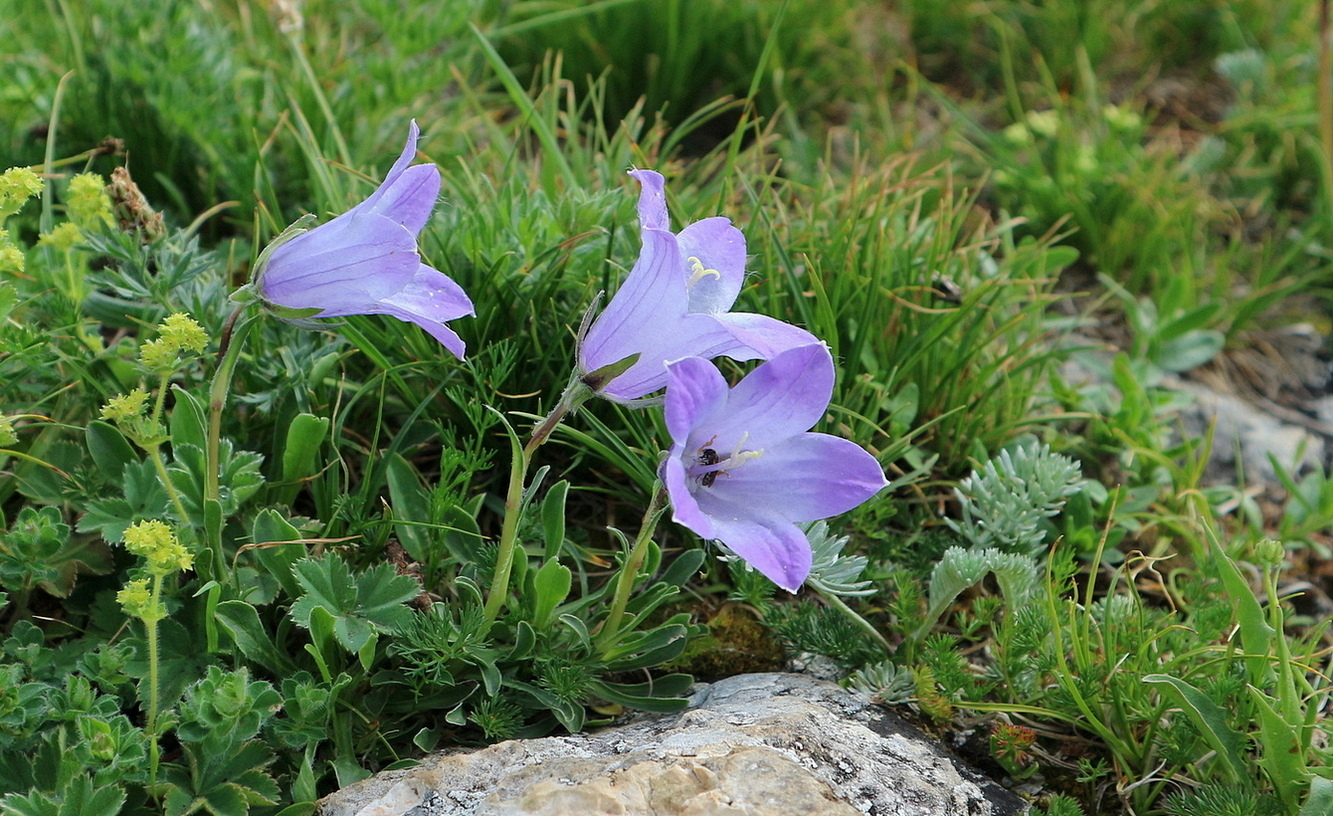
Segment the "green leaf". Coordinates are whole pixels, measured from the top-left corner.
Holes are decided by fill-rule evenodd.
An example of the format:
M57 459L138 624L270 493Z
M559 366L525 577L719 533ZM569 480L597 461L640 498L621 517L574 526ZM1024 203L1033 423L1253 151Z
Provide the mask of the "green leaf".
M282 479L287 482L296 482L319 471L319 462L316 455L328 432L331 422L330 418L317 416L307 413L299 413L292 421L287 432L282 461Z
M1320 777L1313 777L1310 791L1297 816L1333 816L1333 781Z
M111 543L122 542L124 530L136 522L157 518L161 519L167 515L170 500L151 463L147 461L137 461L125 465L118 479L123 486L124 498L112 498L98 499L88 503L86 511L76 524L76 530L80 532L100 532L104 540Z
M569 485L568 480L562 480L552 485L542 503L542 523L545 546L545 557L548 562L557 557L564 543L565 537L565 508Z
M685 709L688 705L688 700L682 698L694 684L694 678L687 674L669 674L646 683L634 684L620 684L594 679L590 685L590 692L611 702L641 710L662 713L673 713Z
M90 423L84 432L89 451L96 466L109 481L116 482L120 480L126 465L138 462L139 457L121 432L115 427L103 421L97 420Z
M554 559L549 559L533 575L533 608L531 623L537 629L544 630L549 627L551 617L556 607L566 599L572 586L572 572Z
M1289 812L1295 809L1301 794L1311 777L1301 742L1301 723L1290 723L1280 716L1270 703L1270 698L1252 685L1248 685L1248 693L1258 709L1259 734L1257 741L1260 748L1260 756L1257 762L1267 773L1277 795Z
M1244 759L1246 744L1245 736L1227 725L1225 711L1203 692L1181 679L1163 674L1152 674L1143 676L1143 682L1164 685L1164 691L1181 705L1183 710L1220 758L1229 780L1237 784L1246 778L1247 771Z
M295 577L306 593L292 606L290 614L299 625L310 629L312 612L318 607L328 613L334 620L333 632L344 648L353 653L358 653L365 647L374 632L388 632L400 626L411 617L411 611L402 604L418 595L421 589L411 577L396 575L390 565L381 563L354 577L343 560L336 553L328 553L321 559L305 559L295 564Z
M183 445L191 445L202 451L206 447L207 429L206 414L201 404L192 394L178 387L173 387L172 392L175 399L175 405L171 411L169 423L170 435L173 451Z
M1210 525L1205 525L1204 529L1210 541L1214 557L1213 562L1219 573L1227 595L1231 600L1240 632L1250 683L1258 687L1265 687L1272 682L1273 671L1268 659L1276 632L1268 622L1261 605L1234 561L1225 551Z
M386 474L395 519L413 523L395 524L395 532L404 548L413 559L422 563L430 561L431 542L429 528L421 525L429 524L431 520L428 496L422 487L419 475L414 467L404 458L396 452L388 455L385 460Z
M237 599L218 603L215 613L218 620L228 629L241 652L246 658L261 665L279 677L287 675L293 667L291 660L279 651L272 641L260 620L256 609L248 603Z
M272 544L276 542L293 541L301 538L300 532L279 512L271 508L266 508L257 514L251 526L251 542L256 547L249 551L258 562L279 584L291 599L299 597L302 593L293 570L295 564L306 554L305 547L300 544Z

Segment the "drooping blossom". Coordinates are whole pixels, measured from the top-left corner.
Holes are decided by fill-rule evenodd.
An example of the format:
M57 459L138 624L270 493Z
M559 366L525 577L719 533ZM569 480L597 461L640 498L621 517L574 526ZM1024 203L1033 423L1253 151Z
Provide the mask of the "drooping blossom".
M848 439L808 431L827 410L835 381L831 355L822 343L787 349L757 367L732 389L714 365L695 356L666 364L665 421L673 443L659 473L671 499L673 519L706 539L717 539L782 588L795 592L811 571L812 545L797 524L838 515L866 501L887 484L876 458Z
M594 392L614 401L629 402L661 389L666 383L665 362L692 356L710 359L723 355L738 360L767 359L785 349L818 342L809 332L768 316L729 311L741 289L745 275L746 249L743 233L724 217L710 217L690 224L675 235L670 230L662 175L646 169L629 172L642 186L638 209L642 240L640 256L623 284L584 336L579 349L579 369ZM628 369L604 381L586 376L636 354L638 358Z
M416 239L431 215L440 187L440 172L434 164L412 165L420 130L413 120L406 145L380 186L360 204L322 225L276 244L256 268L254 291L266 304L301 313L299 317L334 317L361 314L384 314L419 325L459 358L463 356L466 344L445 322L474 314L472 303L462 288L447 276L422 262Z

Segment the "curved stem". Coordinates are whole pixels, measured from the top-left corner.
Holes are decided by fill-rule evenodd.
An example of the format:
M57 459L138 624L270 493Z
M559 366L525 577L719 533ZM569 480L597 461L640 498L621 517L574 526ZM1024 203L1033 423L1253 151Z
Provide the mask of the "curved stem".
M178 515L181 524L186 528L190 528L190 517L177 490L170 480L160 449L160 444L153 443L148 445L146 449L153 464L158 476Z
M641 523L640 529L619 572L612 606L598 637L598 645L603 654L614 646L620 635L621 623L631 593L637 583L637 578L647 552L647 546L662 514L666 508L666 488L660 487L656 490Z
M547 440L563 418L589 398L593 392L580 382L577 373L569 383L552 411L537 425L527 443L520 447L517 437L510 428L511 450L511 467L496 563L483 614L488 628L496 620L507 596L517 542L517 532L522 509L522 499L526 486L526 478L535 450Z
M511 430L511 447L512 457L509 483L504 508L504 515L498 552L492 581L484 609L484 615L487 627L494 623L507 596L516 546L518 524L521 513L522 496L525 488L526 474L532 457L527 447L520 448Z
M873 638L889 653L893 653L893 645L872 624L854 610L840 597L830 592L814 587L825 600L838 609L851 620L867 632Z

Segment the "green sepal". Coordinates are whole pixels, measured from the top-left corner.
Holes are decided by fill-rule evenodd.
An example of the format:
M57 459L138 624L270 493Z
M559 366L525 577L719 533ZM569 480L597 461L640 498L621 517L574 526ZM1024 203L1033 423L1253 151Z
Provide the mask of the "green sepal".
M601 367L580 377L580 381L594 392L599 391L638 362L642 354L637 352L619 360Z

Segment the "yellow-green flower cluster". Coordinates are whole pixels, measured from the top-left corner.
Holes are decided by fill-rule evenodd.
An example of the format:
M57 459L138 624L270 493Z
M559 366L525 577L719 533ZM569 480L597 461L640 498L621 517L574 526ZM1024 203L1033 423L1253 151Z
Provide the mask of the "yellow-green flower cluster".
M29 168L23 167L9 168L0 175L0 223L20 210L27 199L41 191L43 184L39 176ZM12 241L7 230L0 228L0 272L18 273L23 271L25 266L24 254Z
M19 211L27 199L41 191L43 185L40 177L29 168L23 167L14 167L0 174L0 222Z
M104 178L94 173L84 173L73 176L70 180L66 200L66 211L71 221L80 228L90 228L99 222L112 224L112 214L111 201L106 192Z
M83 234L75 223L66 221L61 223L53 228L51 232L41 234L38 241L39 245L50 247L61 252L67 252L72 249L83 240Z
M17 443L18 437L15 431L14 422L13 418L0 413L0 448L7 448Z
M208 342L208 337L202 326L185 314L179 313L168 316L158 327L159 337L144 343L140 351L140 361L147 370L163 375L169 374L177 368L182 354L189 352L197 355L203 351Z
M126 529L124 533L125 546L131 553L144 557L147 561L148 570L151 575L161 577L192 568L193 564L193 556L181 543L169 526L158 519L138 522Z
M116 599L129 616L141 619L146 623L152 623L165 617L165 610L163 604L159 601L155 601L147 579L138 579L131 581L117 593Z
M122 425L136 420L142 416L149 399L149 395L145 390L136 388L128 393L111 398L101 410L102 418Z

